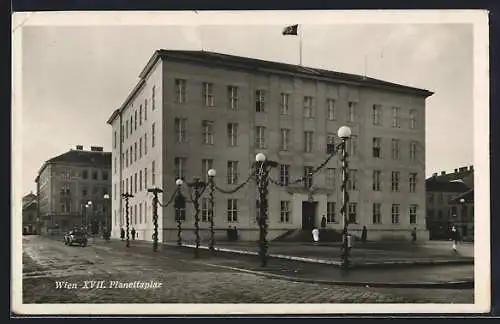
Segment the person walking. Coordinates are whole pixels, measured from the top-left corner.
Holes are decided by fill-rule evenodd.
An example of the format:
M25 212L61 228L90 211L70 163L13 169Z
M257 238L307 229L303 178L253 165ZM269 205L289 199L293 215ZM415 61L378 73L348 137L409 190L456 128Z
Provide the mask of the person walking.
M457 249L458 233L458 232L455 226L456 225L453 225L451 231L450 239L452 240L452 248L456 253Z
M415 226L412 230L411 235L412 239L412 243L415 243L417 239L417 233L416 228Z
M313 227L312 232L312 233L314 244L317 244L319 240L319 230L315 227Z
M323 229L327 228L326 227L327 220L324 214L321 221L321 228Z
M362 243L366 243L367 239L367 230L366 226L363 226L361 238Z
M123 227L121 227L120 232L120 237L122 241L124 240L125 236L125 229L124 231Z
M132 240L135 240L136 231L134 227L133 226L131 232Z

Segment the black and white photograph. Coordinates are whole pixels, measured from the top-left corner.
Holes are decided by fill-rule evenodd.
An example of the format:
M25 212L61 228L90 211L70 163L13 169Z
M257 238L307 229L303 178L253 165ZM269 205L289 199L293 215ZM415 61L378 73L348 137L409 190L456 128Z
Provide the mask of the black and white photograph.
M489 112L488 12L470 10L213 12L209 11L153 12L46 12L15 13L13 17L12 250L12 311L18 314L59 315L84 314L178 314L477 313L490 310Z

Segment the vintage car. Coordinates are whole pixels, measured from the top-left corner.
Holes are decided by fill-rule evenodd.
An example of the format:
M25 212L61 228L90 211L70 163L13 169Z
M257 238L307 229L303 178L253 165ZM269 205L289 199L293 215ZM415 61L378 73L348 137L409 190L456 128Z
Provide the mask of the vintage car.
M64 236L64 240L65 244L71 246L75 244L84 247L86 246L88 241L87 236L85 232L80 230L71 230Z

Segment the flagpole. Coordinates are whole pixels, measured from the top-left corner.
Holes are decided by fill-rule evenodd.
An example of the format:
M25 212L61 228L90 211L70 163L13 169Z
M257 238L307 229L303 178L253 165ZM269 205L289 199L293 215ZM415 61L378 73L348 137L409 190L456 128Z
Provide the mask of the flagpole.
M302 29L301 25L298 25L299 33L299 61L299 65L302 66Z

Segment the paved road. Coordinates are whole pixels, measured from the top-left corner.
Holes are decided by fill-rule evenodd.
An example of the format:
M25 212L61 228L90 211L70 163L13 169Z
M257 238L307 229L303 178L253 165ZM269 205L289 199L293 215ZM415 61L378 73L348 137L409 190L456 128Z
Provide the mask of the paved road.
M107 243L98 243L85 248L65 246L62 242L36 236L23 237L23 303L406 303L410 302L473 303L473 290L396 289L336 286L302 283L267 278L251 274L236 272L206 265L210 260L193 260L192 254L169 252L168 257L163 254L144 253L137 248L124 249L123 244ZM123 288L123 284L136 282L136 288ZM98 289L97 281L104 281L106 289ZM87 280L89 288L94 281L94 289L83 288ZM66 287L56 289L56 282ZM143 289L146 283L152 286L147 289ZM75 283L78 287L72 288Z

